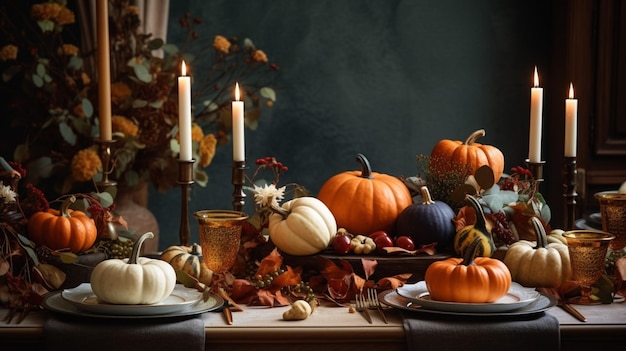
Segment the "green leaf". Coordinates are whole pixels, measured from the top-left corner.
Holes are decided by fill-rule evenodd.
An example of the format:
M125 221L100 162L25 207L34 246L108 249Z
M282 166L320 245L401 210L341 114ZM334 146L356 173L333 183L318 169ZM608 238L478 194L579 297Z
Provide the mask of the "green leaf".
M207 174L205 171L198 169L196 169L194 176L195 182L199 185L203 187L206 187L207 184L209 179Z
M44 64L40 63L38 63L36 67L36 71L35 71L38 76L43 77L46 73L46 68Z
M66 264L73 264L77 262L78 260L78 256L75 254L71 252L61 252L59 255L60 261Z
M153 108L158 109L159 109L163 106L164 102L163 100L158 100L156 101L150 102L148 105Z
M50 157L45 156L34 160L28 164L28 169L30 169L32 174L36 174L40 177L45 178L49 177L53 168L52 161Z
M112 194L108 192L99 192L97 193L92 193L93 196L97 198L101 205L106 208L110 207L113 203L114 202Z
M142 108L148 105L148 102L145 100L141 99L137 99L133 101L132 106L134 108Z
M254 44L250 38L245 38L242 45L243 45L244 49L250 50L254 50L256 49Z
M196 279L187 273L181 270L176 270L176 279L187 288L194 288L197 282L197 279Z
M146 83L150 83L152 80L152 76L149 71L146 65L140 64L142 65L133 65L133 69L136 76L139 80Z
M59 122L59 130L64 140L68 143L73 146L76 145L77 137L76 135L70 126L65 122L61 122L60 124Z
M81 102L82 106L83 113L84 113L86 117L90 118L93 116L93 112L94 112L93 106L90 100L86 98L83 98Z
M21 242L20 244L27 253L35 265L39 265L39 261L35 252L33 248L29 246L23 245Z
M164 44L161 48L164 52L170 55L173 55L178 53L179 52L179 48L176 45L167 43L169 44Z
M262 87L259 92L261 96L274 102L276 101L276 94L273 88L269 87Z
M46 75L43 75L43 78L44 82L49 83L53 82L52 81L52 77L48 74L44 74Z
M68 64L68 69L75 70L80 70L83 66L83 60L81 57L77 56L72 56L69 61Z
M150 40L147 44L147 48L150 50L157 50L162 48L164 44L164 43L163 39L159 38L157 38Z
M53 31L55 26L54 22L46 19L47 20L43 20L37 21L38 26L39 26L42 31L42 32L46 32Z
M34 85L39 88L43 87L44 83L42 78L39 76L35 74L32 75L32 80Z
M27 246L35 247L35 244L29 239L21 234L18 233L17 235L19 240L20 241L22 245L29 245Z

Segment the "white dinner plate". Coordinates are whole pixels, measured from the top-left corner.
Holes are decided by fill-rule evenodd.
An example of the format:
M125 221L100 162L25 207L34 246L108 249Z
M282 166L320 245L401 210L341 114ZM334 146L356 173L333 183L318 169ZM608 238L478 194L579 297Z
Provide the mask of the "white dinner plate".
M177 284L170 296L159 302L154 304L131 305L119 304L110 304L100 301L92 290L90 283L83 283L76 287L71 289L66 289L61 292L61 297L75 306L84 311L101 314L118 315L158 315L184 311L189 309L202 299L202 293L194 289L184 287L182 284Z
M396 289L397 294L414 302L425 308L435 310L453 312L489 313L498 312L505 312L515 310L530 304L536 300L541 294L532 288L526 288L513 281L507 294L495 302L489 303L463 303L439 301L431 299L425 282L421 281L414 284L406 284Z
M540 294L538 298L526 306L511 311L493 312L463 312L436 310L426 308L411 299L398 295L397 291L393 290L388 290L380 293L378 297L380 302L385 305L405 311L432 316L448 316L474 318L501 318L503 319L524 317L544 312L557 305L557 299L551 296Z

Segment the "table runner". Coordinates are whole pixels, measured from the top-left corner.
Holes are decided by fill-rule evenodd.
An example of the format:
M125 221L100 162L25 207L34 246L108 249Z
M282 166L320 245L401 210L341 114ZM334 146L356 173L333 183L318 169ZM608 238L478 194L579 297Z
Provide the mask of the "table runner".
M436 351L481 350L523 351L560 350L560 340L559 321L554 317L544 313L520 319L490 319L486 318L474 319L449 317L441 318L420 317L403 311L402 315L408 350Z
M197 351L205 350L205 329L203 320L199 316L183 319L173 319L169 318L159 319L83 319L76 317L51 315L44 324L44 339L46 350L51 351L84 350L95 351L120 351L163 350L170 349L174 350Z

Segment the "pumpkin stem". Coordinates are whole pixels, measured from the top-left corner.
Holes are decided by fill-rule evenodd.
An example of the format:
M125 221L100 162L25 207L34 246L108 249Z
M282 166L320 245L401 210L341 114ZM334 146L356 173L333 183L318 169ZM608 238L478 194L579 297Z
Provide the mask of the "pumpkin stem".
M199 244L195 243L194 243L191 248L191 254L197 256L201 255L201 246Z
M481 129L474 132L465 140L464 145L472 145L478 138L483 137L486 135L486 131L483 129Z
M363 154L359 153L356 157L357 161L361 164L361 176L362 178L373 179L372 170L371 166L369 162L365 156Z
M464 253L463 260L460 264L467 266L471 265L475 265L474 260L478 248L481 243L482 239L481 237L476 237L472 242L466 249Z
M422 204L427 205L431 205L435 203L432 199L431 195L427 187L425 186L420 187L420 189L422 197Z
M281 207L276 205L273 200L272 198L268 203L269 203L270 210L274 213L281 215L284 218L282 219L286 219L290 212Z
M140 249L144 241L149 238L154 238L154 234L151 232L146 232L137 239L133 246L133 249L129 258L128 263L129 264L136 264L138 260L140 251Z
M69 213L68 214L69 206L74 203L75 203L76 199L77 198L73 195L72 195L66 199L62 204L60 210L61 217L62 216L67 218L71 217Z
M529 220L529 221L534 228L535 233L537 238L537 243L535 249L541 248L545 248L547 245L547 235L544 227L540 220L536 216L532 216Z

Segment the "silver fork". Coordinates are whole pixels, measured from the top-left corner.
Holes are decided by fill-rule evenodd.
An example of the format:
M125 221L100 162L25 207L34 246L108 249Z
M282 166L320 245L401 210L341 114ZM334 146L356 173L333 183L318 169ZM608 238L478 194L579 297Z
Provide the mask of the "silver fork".
M369 289L368 290L368 298L367 300L369 308L372 309L378 310L379 314L381 315L381 317L385 324L388 324L388 321L382 309L382 307L379 300L378 299L378 295L376 289L371 288Z
M371 318L368 312L368 306L364 296L362 294L358 294L356 297L356 310L361 313L366 320L371 324L373 323Z

